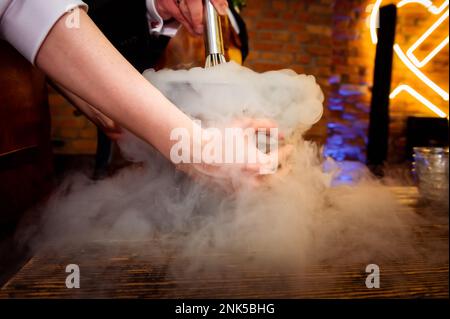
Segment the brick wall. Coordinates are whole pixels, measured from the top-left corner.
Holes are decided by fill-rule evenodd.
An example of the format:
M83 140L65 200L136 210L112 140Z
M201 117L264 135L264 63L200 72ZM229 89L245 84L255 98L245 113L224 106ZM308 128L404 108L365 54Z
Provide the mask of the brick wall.
M96 126L83 115L78 112L73 106L53 89L49 87L49 101L51 116L53 149L56 154L95 154L96 150Z
M326 154L338 160L352 160L365 161L364 147L367 141L368 116L370 100L369 88L371 84L374 54L375 48L371 46L368 36L369 34L365 23L367 15L365 10L368 0L352 0L340 1L335 1L333 19L333 36L332 49L333 61L330 80L331 92L327 101L327 106L330 110L330 116L327 121L328 135Z
M372 80L375 55L375 45L371 42L369 30L367 26L367 20L373 0L355 0L341 1L337 0L335 5L333 39L334 64L332 73L337 82L332 85L332 93L328 102L329 107L334 110L330 119L328 152L338 158L358 159L365 160L365 150L368 122L368 114L370 106L370 91L372 84ZM406 120L408 116L428 116L435 117L436 115L407 93L403 93L390 102L390 140L388 161L394 163L403 161L405 157L404 151L406 140ZM417 4L413 4L398 9L398 15L396 41L405 52L436 20L438 16L433 16L423 7ZM409 84L442 110L448 114L448 102L444 101L415 76L394 53L394 63L392 89L396 88L399 84ZM422 69L425 74L448 92L449 85L448 74L448 45L431 62ZM448 35L448 19L416 52L417 57L424 57ZM400 1L383 1L382 4L398 3ZM440 6L444 1L434 1L436 6Z
M390 117L391 115L390 135L391 139L390 143L389 158L394 162L401 161L404 155L400 150L404 149L405 140L406 116L425 116L436 117L436 114L432 112L407 93L403 92L395 99L391 101ZM399 9L398 13L397 42L405 53L411 46L425 31L429 29L442 14L438 15L432 15L422 6L416 4L414 5L409 5ZM449 103L443 99L414 75L397 56L394 60L393 89L399 84L407 84L416 90L448 115L449 111ZM447 44L426 66L420 69L429 78L447 92L449 92L449 48ZM414 53L420 60L427 55L443 40L449 35L449 25L448 19L441 26L434 31L431 35ZM433 3L438 7L445 1L443 0L434 0Z
M326 111L322 121L312 129L311 136L319 141L327 139L326 154L340 160L347 159L364 161L370 103L375 46L371 43L369 29L366 23L373 0L304 0L300 1L288 0L249 1L248 6L243 12L250 30L251 52L247 65L259 71L286 67L292 68L298 72L312 74L316 76L326 95ZM396 99L391 101L391 141L389 159L394 162L404 159L400 151L405 143L405 121L407 116L437 116L406 93L402 93ZM396 41L407 50L436 19L418 4L402 7L399 11ZM394 59L393 88L402 83L407 83L416 88L441 109L448 114L448 103L438 97L412 74L396 56ZM422 70L448 92L448 45ZM448 20L416 53L421 58L448 35ZM433 2L438 8L444 0L438 0ZM382 5L399 2L385 0Z
M277 69L290 68L299 73L305 73L315 75L326 96L329 96L330 88L328 81L331 74L332 61L332 29L334 0L304 0L300 1L288 0L276 0L260 1L250 0L242 13L248 27L250 42L250 53L245 65L259 72ZM326 122L329 117L327 108L320 123L313 127L308 134L309 137L323 144L327 136Z
M291 68L297 72L315 75L326 96L324 118L309 132L308 137L327 145L325 153L338 159L354 159L364 161L373 66L375 47L370 40L370 34L366 22L369 13L367 9L376 0L247 0L248 4L242 14L247 23L250 39L250 54L245 65L259 72L276 69ZM53 138L65 144L55 150L60 153L93 153L95 149L95 128L83 117L74 117L72 108L52 92L50 101L53 117ZM391 146L390 157L393 161L402 159L398 152L404 144L405 118L410 115L436 116L406 93L402 93L391 104ZM406 50L436 19L418 5L409 5L400 9L396 41ZM448 104L417 80L398 58L394 58L393 89L400 83L409 83L448 114ZM423 69L426 74L448 92L448 45ZM448 20L417 52L417 57L424 57L448 32ZM438 6L444 1L437 0L433 2ZM383 0L384 5L396 1Z

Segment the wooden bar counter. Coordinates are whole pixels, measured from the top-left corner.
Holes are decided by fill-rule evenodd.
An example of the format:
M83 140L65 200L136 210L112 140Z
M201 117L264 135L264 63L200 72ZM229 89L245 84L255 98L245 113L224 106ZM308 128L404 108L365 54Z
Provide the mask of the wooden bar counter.
M155 253L150 248L153 242L94 242L82 247L66 247L63 254L48 249L39 252L26 263L23 268L0 289L0 298L448 298L448 218L444 218L445 222L441 224L430 224L421 226L424 235L416 245L426 242L428 247L433 246L437 247L433 253L443 256L440 261L417 258L406 262L401 260L380 266L380 288L368 289L365 283L367 275L364 264L353 264L331 270L329 265L320 264L312 266L300 274L279 273L260 269L249 270L236 264L227 264L228 269L235 269L236 275L226 278L217 274L204 275L200 278L195 276L179 275L174 271L169 269L172 256ZM419 210L426 209L418 204L417 190L411 186L393 189L401 201ZM80 289L70 289L66 288L66 265L74 263L80 266ZM217 260L227 262L226 256L215 256ZM445 216L446 212L437 212ZM146 256L141 253L148 251Z

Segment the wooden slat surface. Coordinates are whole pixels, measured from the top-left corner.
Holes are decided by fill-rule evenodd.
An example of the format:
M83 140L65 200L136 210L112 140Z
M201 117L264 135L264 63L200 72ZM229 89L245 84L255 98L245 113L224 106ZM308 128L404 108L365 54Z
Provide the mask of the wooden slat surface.
M423 225L425 237L417 243L425 242L442 250L432 252L443 257L438 261L430 261L426 257L405 261L400 260L381 266L381 289L367 289L365 285L365 264L356 264L332 267L324 264L311 266L300 273L279 273L262 269L253 269L231 262L227 256L210 256L216 260L223 263L233 276L226 278L213 274L194 277L168 270L173 257L153 252L145 247L151 247L152 242L119 242L107 243L97 242L81 247L67 247L63 255L49 249L41 252L34 257L12 278L0 290L0 298L190 298L393 298L414 298L418 297L437 298L448 298L448 223ZM81 289L67 289L65 285L65 265L76 262L81 268ZM417 191L412 188L398 188L394 190L401 201L411 206L417 206Z

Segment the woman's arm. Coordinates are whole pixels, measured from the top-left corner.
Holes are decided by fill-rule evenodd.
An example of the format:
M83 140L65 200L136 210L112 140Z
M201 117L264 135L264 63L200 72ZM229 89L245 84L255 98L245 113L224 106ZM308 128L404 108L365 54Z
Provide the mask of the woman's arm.
M166 157L170 159L170 150L174 142L169 139L171 130L175 128L185 128L192 132L194 124L191 119L168 100L126 61L104 36L87 15L84 11L80 10L80 28L67 28L65 24L66 15L59 19L46 38L37 54L36 65L61 86L95 107L101 112L107 116L154 146Z
M89 119L103 131L109 138L113 140L117 140L122 137L123 131L119 125L115 122L106 116L97 109L82 99L71 92L64 88L60 85L56 83L52 82L51 85Z
M177 141L170 139L172 131L178 128L187 130L191 139L190 144L191 148L203 147L207 141L195 141L194 129L196 125L186 114L181 111L166 98L126 61L104 36L87 15L84 11L80 11L80 28L67 28L65 22L66 17L69 13L59 19L46 38L37 54L36 65L65 90L96 108L100 112L141 138L151 144L170 160L171 149ZM234 188L242 182L246 183L256 178L263 171L271 170L274 163L278 163L278 151L266 155L257 150L259 162L254 164L250 163L220 164L193 163L191 154L191 164L179 165L179 168L195 176L205 177L228 187ZM256 121L253 125L263 128L270 125ZM245 143L252 149L256 146ZM207 138L206 132L202 137ZM196 131L202 129L198 127Z

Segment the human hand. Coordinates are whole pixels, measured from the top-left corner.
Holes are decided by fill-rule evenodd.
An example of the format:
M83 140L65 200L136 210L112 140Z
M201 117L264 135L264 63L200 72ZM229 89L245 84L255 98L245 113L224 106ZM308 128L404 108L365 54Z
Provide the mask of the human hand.
M277 143L284 141L284 135L275 131L270 131L277 128L276 123L268 119L241 118L232 122L226 129L242 129L242 134L234 134L232 142L233 158L235 161L230 162L225 159L225 152L230 148L230 142L225 136L221 146L226 146L221 153L223 161L219 162L208 162L202 156L202 162L197 164L182 164L177 166L177 168L187 173L196 180L216 185L228 192L233 193L244 188L257 188L265 185L270 176L279 175L278 168L287 161L293 149L292 145L284 145L280 147L273 145L274 139ZM266 143L265 139L271 144L270 149L265 152L260 150L256 142L260 144ZM260 133L267 136L265 137L258 136L256 141L247 132L255 135ZM243 161L237 161L238 152L242 155ZM280 172L282 174L286 172L285 165ZM206 146L204 146L202 152L204 156ZM239 145L243 149L237 149ZM252 157L249 154L257 154ZM209 144L207 140L205 144Z
M160 16L165 20L173 18L180 22L184 26L185 26L190 33L196 35L201 35L204 29L203 22L203 0L155 0L155 6ZM227 0L206 0L212 3L220 15L226 15L228 4Z

